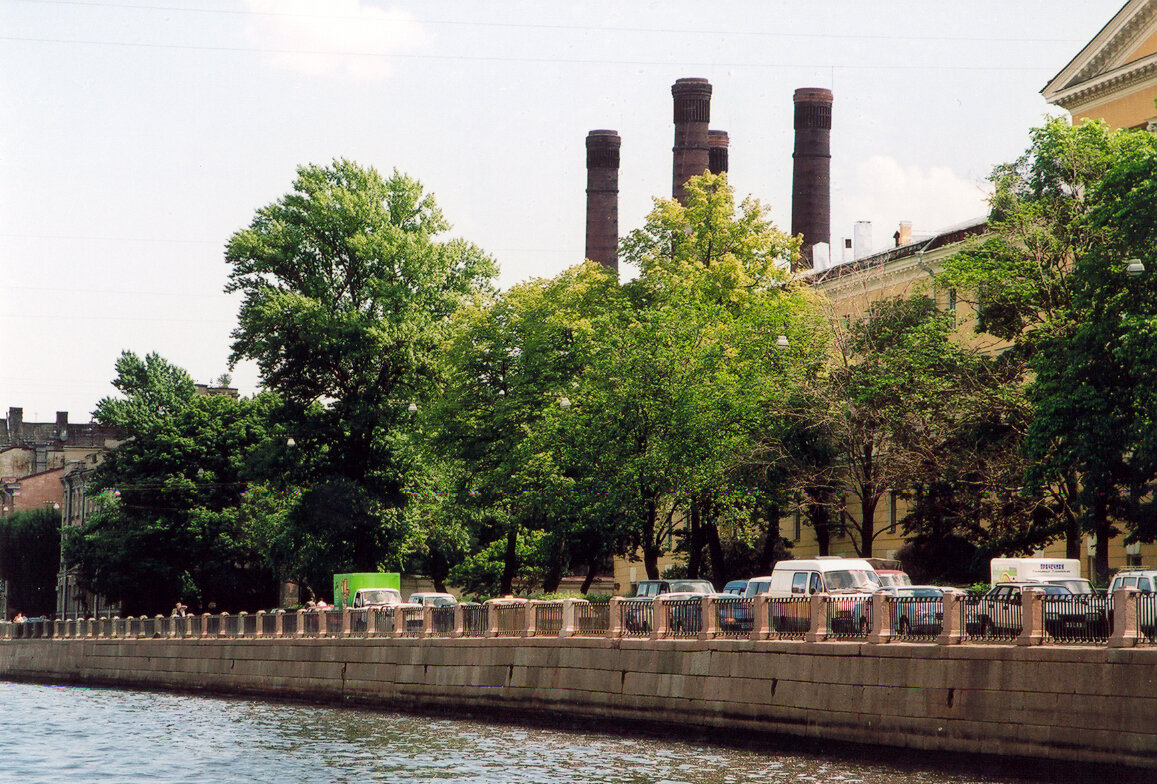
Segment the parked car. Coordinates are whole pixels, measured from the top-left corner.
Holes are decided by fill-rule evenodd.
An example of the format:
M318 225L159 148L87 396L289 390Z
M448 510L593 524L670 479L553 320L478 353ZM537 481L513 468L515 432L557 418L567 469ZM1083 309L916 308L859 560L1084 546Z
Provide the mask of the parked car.
M912 586L912 582L910 577L906 572L896 569L875 569L879 578L881 586Z
M743 596L748 584L748 580L732 580L727 583L721 593L727 595Z
M633 632L650 632L654 609L653 600L662 594L676 600L717 594L714 586L707 580L643 580L636 585L635 595L624 600L624 624L627 630ZM698 607L692 612L684 607L677 607L672 618L672 625L679 631L689 631L693 628L698 629L699 617Z
M989 590L980 600L975 609L973 632L983 636L1016 636L1022 631L1022 590L1037 587L1045 592L1044 618L1045 631L1056 639L1083 638L1104 633L1109 622L1103 608L1083 597L1076 596L1067 587L1046 583L1022 581L1000 583Z
M1111 625L1112 617L1112 609L1111 604L1114 593L1121 588L1134 588L1147 595L1141 603L1138 621L1141 632L1151 638L1157 637L1157 597L1151 596L1157 593L1157 569L1138 567L1126 567L1113 576L1107 591L1108 612Z
M884 586L875 595L891 595L900 600L893 604L892 628L901 636L916 635L935 635L941 633L943 626L943 598L947 590L962 593L956 589L948 589L938 586Z
M415 592L410 595L407 603L425 606L442 607L452 607L457 604L457 598L448 593L426 592Z

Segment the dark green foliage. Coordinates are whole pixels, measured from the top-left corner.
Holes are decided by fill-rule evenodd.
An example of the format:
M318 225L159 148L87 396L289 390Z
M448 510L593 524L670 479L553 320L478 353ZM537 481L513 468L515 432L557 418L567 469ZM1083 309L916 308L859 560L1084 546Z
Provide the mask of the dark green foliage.
M133 614L168 612L178 599L195 609L239 610L272 605L276 600L276 581L247 527L243 511L249 476L247 456L271 436L270 414L277 402L269 395L241 401L225 396L199 397L191 394L176 405L157 410L139 404L133 417L123 420L131 437L110 454L95 471L90 490L107 501L82 529L70 533L65 546L67 560L77 565L81 586L122 604L123 611ZM130 384L124 386L131 396L143 398ZM102 402L98 415L109 408Z
M52 616L56 608L56 584L60 561L60 542L61 516L59 510L37 509L31 511L19 512L0 518L0 579L7 581L8 593L8 620L19 611L27 617Z

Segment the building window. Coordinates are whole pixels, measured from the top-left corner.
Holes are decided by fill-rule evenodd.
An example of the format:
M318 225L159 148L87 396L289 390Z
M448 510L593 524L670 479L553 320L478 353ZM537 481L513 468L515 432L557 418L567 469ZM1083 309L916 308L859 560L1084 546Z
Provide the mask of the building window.
M889 490L889 524L888 529L890 533L894 533L896 530L898 520L897 509L897 501L898 493L894 490Z
M802 527L802 515L801 510L797 507L793 514L793 541L798 543L801 539Z
M957 325L957 318L956 314L957 300L956 291L953 287L947 290L946 301L946 308L950 318L950 324L954 329Z

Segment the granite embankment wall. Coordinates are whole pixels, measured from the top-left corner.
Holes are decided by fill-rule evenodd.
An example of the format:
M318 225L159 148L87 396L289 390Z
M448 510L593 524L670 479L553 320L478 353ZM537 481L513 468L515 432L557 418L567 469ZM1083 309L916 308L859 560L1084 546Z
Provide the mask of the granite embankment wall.
M642 721L925 749L1118 764L1157 769L1157 648L902 644L768 640L671 640L594 638L336 638L290 639L66 639L14 640L0 643L0 679L208 691L356 703L410 709L576 717L607 723Z

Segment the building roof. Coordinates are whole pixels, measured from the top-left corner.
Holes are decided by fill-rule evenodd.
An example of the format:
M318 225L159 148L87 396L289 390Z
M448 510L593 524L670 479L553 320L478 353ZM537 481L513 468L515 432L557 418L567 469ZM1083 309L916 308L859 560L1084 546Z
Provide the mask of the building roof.
M1157 114L1151 98L1157 94L1157 0L1129 0L1097 34L1041 91L1046 100L1069 111L1075 115L1087 116L1083 110L1105 104L1119 96L1139 92L1150 94L1147 107L1141 110L1149 112L1142 118L1135 118L1137 124Z
M972 236L976 236L986 233L988 224L987 217L974 219L948 227L928 237L924 237L907 244L819 270L810 270L803 274L812 284L816 285L845 276L858 274L870 269L883 267L897 260L914 256L962 241Z

